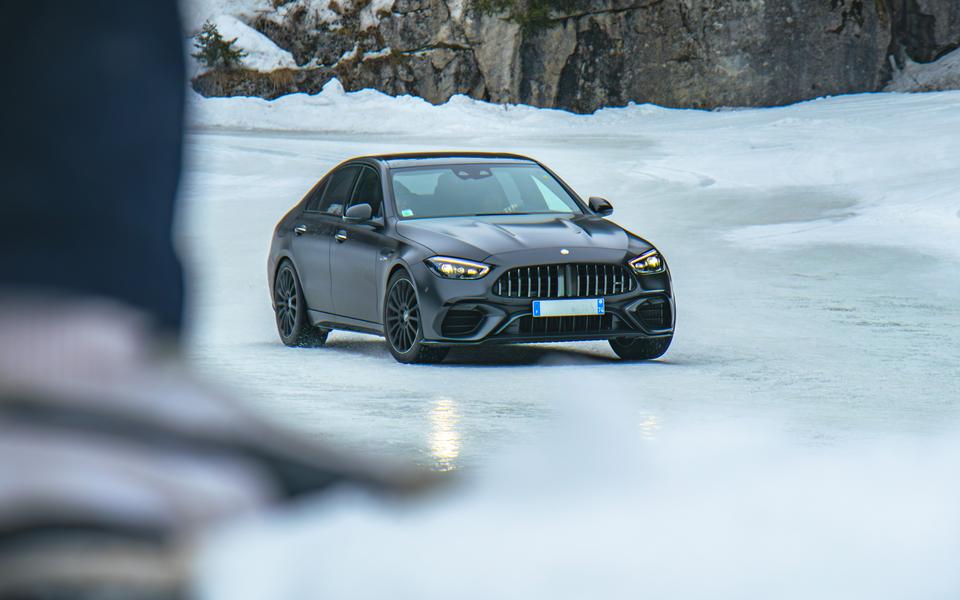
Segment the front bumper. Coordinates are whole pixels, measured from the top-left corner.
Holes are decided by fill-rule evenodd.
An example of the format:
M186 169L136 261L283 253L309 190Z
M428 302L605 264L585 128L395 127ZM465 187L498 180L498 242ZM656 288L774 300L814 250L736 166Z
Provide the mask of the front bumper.
M631 292L604 296L606 314L602 316L532 318L532 299L504 297L493 294L494 284L506 271L519 265L512 264L508 267L495 266L485 278L474 281L445 279L436 275L424 264L411 266L412 275L417 282L425 344L450 346L455 345L601 340L628 336L657 338L672 336L675 323L675 309L669 271L653 275L636 276L637 287Z

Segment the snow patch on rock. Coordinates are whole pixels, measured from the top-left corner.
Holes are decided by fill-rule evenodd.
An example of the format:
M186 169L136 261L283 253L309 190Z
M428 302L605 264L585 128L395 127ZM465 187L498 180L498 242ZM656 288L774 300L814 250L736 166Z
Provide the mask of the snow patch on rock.
M211 20L221 15L230 15L243 21L250 22L259 15L271 13L274 9L271 0L180 0L181 12L187 34L194 35L199 32L204 22Z
M360 26L361 30L366 30L379 25L381 15L392 10L394 4L394 0L372 0L369 4L362 9L360 13Z
M359 44L355 44L352 49L347 51L343 53L334 66L336 66L345 61L350 61L355 59L359 54Z
M312 27L335 24L340 21L341 15L331 8L331 0L296 0L277 7L274 11L267 15L268 19L280 23L287 19L289 15L304 10L305 25Z
M284 68L299 68L291 53L279 47L269 38L244 23L236 17L228 15L220 15L210 19L217 28L223 37L228 40L236 38L235 47L242 49L246 54L241 60L242 66L255 71L268 72Z
M391 47L386 47L377 51L367 52L364 54L362 60L365 61L384 57L390 55L392 51Z
M893 79L886 87L886 91L901 92L921 92L960 89L960 48L931 63L916 63L908 59L904 67L895 71Z
M465 8L465 0L445 0L452 19L456 20L460 20L464 12Z

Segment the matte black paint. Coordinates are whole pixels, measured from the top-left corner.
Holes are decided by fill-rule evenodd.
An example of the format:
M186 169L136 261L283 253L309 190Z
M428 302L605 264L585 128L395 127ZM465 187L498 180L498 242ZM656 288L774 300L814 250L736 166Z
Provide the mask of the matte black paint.
M602 208L596 202L586 203L567 185L557 178L583 208L583 215L517 215L400 219L395 210L389 174L391 168L428 165L533 163L556 175L532 159L514 154L453 154L385 155L352 159L336 167L363 163L376 169L380 175L384 201L382 220L359 223L305 210L309 193L276 226L268 260L268 281L271 291L278 266L284 260L291 261L299 274L314 325L383 335L383 305L387 282L395 269L405 269L416 283L426 343L438 345L600 339L624 336L598 332L528 337L504 336L506 326L531 311L531 299L495 297L492 288L501 275L513 267L567 263L608 263L621 265L654 247L649 242L610 222L590 207ZM606 297L606 309L631 325L630 336L667 337L673 334L673 321L668 329L648 330L632 315L636 306L652 296L668 298L673 320L675 313L669 269L661 274L637 276L638 286L633 292ZM423 261L437 254L493 264L491 272L480 280L449 280L434 274ZM455 305L459 308L477 307L486 314L479 329L470 336L451 338L441 335L441 323L448 310Z

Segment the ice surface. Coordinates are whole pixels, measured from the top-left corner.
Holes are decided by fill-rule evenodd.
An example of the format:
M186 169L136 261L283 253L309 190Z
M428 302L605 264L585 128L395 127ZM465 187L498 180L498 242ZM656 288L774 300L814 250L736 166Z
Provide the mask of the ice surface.
M587 118L562 112L488 105L460 98L437 108L413 98L389 98L373 91L347 95L334 83L320 95L284 97L274 102L252 99L194 99L180 239L195 278L189 352L200 368L246 388L252 401L274 416L334 441L374 452L407 454L429 465L436 460L429 443L435 406L452 401L459 434L456 465L479 461L499 440L515 438L550 421L556 393L542 381L596 375L636 400L638 408L669 421L673 415L719 414L726 418L762 414L786 420L786 427L817 439L939 429L956 416L960 376L960 93L866 95L823 100L787 108L725 112L674 111L646 106L606 110ZM655 242L671 264L678 303L678 333L665 359L649 364L620 364L604 343L455 350L446 366L427 368L395 365L378 338L335 332L324 350L289 350L280 345L275 332L266 280L265 260L273 225L319 177L344 158L367 153L446 148L517 151L545 160L584 195L602 195L613 200L615 221Z
M556 424L557 430L530 450L517 450L460 486L414 501L381 501L347 490L280 515L246 523L215 538L201 559L201 597L215 599L329 598L418 600L585 599L889 600L948 599L960 594L960 513L960 487L953 476L960 464L960 442L878 443L800 448L764 435L755 423L671 430L647 440L656 425L631 418L632 409L616 410L608 405L600 411L582 413Z
M707 112L635 106L579 116L557 111L489 105L459 97L442 106L367 91L348 95L334 82L318 96L290 96L271 102L254 99L191 99L192 120L179 240L192 277L188 354L198 371L237 387L254 408L311 436L357 452L405 458L431 468L462 471L470 487L423 504L393 506L346 494L229 536L206 563L210 597L517 598L942 598L958 596L958 398L960 390L960 92L862 95L820 100L786 108ZM321 175L347 157L369 153L439 149L496 150L526 153L546 162L584 196L603 195L615 204L613 220L653 241L671 264L678 304L678 331L666 357L646 364L619 362L604 342L455 350L443 366L397 365L378 338L335 332L324 349L286 349L276 337L266 280L266 256L273 225Z

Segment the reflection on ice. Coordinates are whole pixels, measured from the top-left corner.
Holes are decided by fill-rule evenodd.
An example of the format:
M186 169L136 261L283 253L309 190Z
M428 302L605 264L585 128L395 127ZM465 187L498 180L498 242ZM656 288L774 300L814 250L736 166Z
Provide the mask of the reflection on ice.
M435 469L443 471L449 471L456 468L455 460L460 456L461 437L458 427L460 418L457 412L455 401L448 397L440 397L434 403L429 415L431 426L429 437L429 447L435 462Z
M641 415L640 425L639 426L642 438L651 440L655 438L657 433L661 428L661 422L659 417L655 415Z

